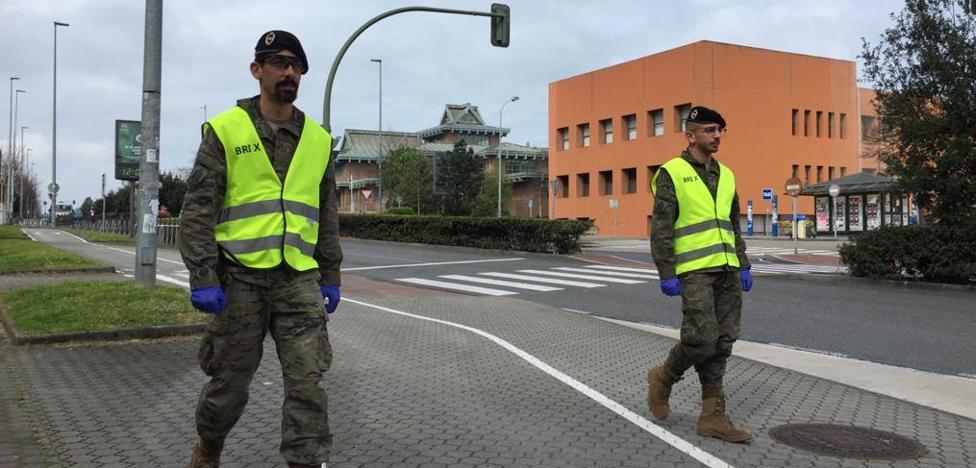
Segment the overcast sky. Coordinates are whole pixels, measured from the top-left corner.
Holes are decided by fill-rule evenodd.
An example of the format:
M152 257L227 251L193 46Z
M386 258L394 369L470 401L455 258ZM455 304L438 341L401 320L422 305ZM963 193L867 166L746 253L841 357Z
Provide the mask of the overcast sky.
M488 123L497 126L500 106L514 94L521 100L504 108L504 126L512 128L508 141L547 147L547 89L550 82L703 39L856 61L863 37L874 43L891 23L889 14L902 8L901 0L704 0L668 1L646 0L510 0L512 15L511 44L507 49L489 45L489 18L411 12L385 19L362 34L344 57L334 85L331 120L335 136L347 128L375 129L378 124L378 66L369 59L383 59L383 129L412 132L438 124L445 103L477 104ZM109 174L108 190L121 186L113 177L114 120L140 120L144 29L144 2L137 0L3 0L0 4L0 140L6 153L10 75L22 78L13 85L28 92L20 95L18 127L27 126L24 139L44 187L51 176L53 20L71 24L58 29L58 174L62 201L99 197L101 173ZM269 29L283 29L297 34L309 56L310 70L301 83L297 105L321 123L325 83L332 62L343 42L363 23L383 11L411 4L488 11L491 1L379 0L334 1L164 0L160 169L169 171L192 166L206 104L209 117L233 105L238 98L257 94L257 85L247 70L258 38Z

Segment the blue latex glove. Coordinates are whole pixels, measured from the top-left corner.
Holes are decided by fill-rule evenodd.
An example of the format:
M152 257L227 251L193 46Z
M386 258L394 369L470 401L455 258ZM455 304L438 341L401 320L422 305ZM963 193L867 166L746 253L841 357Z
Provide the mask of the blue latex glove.
M227 298L222 288L218 286L211 286L209 287L193 289L190 296L191 303L197 309L205 313L218 314L227 306Z
M332 314L336 309L341 299L340 296L340 287L333 285L322 285L320 289L322 296L326 301L326 310L328 314Z
M660 281L660 287L663 294L670 296L680 296L682 292L680 281L677 277L666 279Z
M749 269L740 270L740 279L741 287L742 291L747 292L751 290L753 284L753 280Z

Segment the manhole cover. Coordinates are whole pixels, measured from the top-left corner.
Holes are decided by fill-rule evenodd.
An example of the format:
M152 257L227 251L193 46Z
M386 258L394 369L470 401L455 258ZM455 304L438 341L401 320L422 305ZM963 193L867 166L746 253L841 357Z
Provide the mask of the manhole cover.
M789 424L774 428L768 432L772 438L789 446L823 455L847 458L897 460L918 458L928 450L915 440L892 433L863 427L825 424Z

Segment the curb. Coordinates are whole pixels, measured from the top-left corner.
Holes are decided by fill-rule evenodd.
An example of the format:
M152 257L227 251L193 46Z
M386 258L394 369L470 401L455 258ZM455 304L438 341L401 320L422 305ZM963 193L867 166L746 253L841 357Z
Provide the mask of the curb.
M26 270L6 271L0 272L0 276L15 276L28 275L51 274L65 274L88 273L96 274L97 273L116 273L115 267L110 266L103 267L93 267L70 269L38 270Z
M99 331L36 335L23 335L15 327L13 321L2 304L0 304L0 317L10 343L15 346L32 345L39 345L72 342L93 342L176 337L200 334L206 329L206 323L184 325L166 325L138 328L131 328Z
M850 283L852 282L885 287L894 289L913 290L922 290L940 292L948 291L967 292L976 292L976 285L960 285L940 283L933 283L865 278L859 277L855 277L844 274L822 273L803 274L793 273L785 273L768 276L764 278L780 278L796 280L823 282L838 284Z

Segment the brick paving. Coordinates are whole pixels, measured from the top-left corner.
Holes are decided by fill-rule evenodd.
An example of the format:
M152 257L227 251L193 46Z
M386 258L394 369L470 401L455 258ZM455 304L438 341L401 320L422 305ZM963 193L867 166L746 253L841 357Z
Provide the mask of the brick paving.
M329 325L336 359L325 384L330 393L330 417L335 439L330 467L389 466L699 466L697 462L495 344L468 331L345 302ZM734 466L840 466L845 467L976 466L976 421L756 362L732 358L726 383L731 417L753 429L757 439L750 445L732 445L694 435L700 396L693 372L675 387L672 418L661 426ZM10 372L20 376L30 427L44 442L51 466L185 466L194 436L193 408L204 377L195 364L196 338L142 343L2 349L1 390ZM445 295L372 297L370 301L403 311L475 327L502 338L647 418L645 398L647 365L661 358L674 341L596 319L517 299ZM854 460L817 456L774 442L766 431L781 424L802 422L853 424L891 431L920 441L931 449L923 458L900 462ZM281 380L272 342L267 341L264 361L252 384L250 404L228 440L223 466L283 466L278 453ZM12 466L37 466L37 455ZM26 429L23 421L11 431L22 435Z

